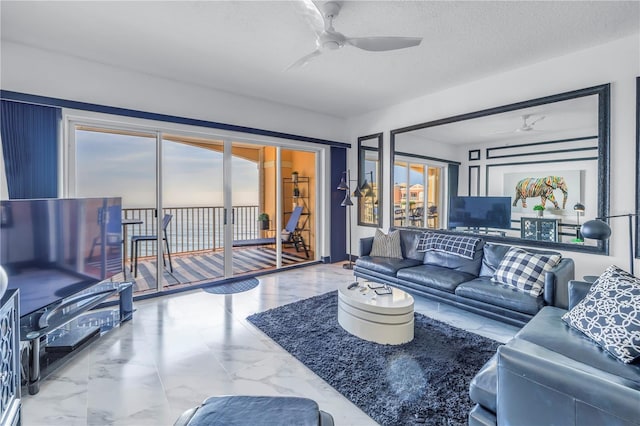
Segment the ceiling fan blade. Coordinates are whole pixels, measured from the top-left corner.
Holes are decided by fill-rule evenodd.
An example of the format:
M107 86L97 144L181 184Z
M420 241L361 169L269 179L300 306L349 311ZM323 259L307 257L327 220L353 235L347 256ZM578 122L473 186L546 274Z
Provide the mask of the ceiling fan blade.
M304 67L309 61L322 53L320 49L316 49L316 50L304 56L293 63L284 70L287 71L292 69Z
M543 115L541 116L530 123L527 125L530 127L534 125L538 122L543 120L546 117Z
M323 15L315 4L312 0L297 0L292 2L296 8L298 12L304 19L313 31L318 35L322 33L325 29L325 21Z
M394 50L417 46L421 43L422 38L418 37L363 37L361 38L347 38L346 43L358 48L369 51L385 51Z

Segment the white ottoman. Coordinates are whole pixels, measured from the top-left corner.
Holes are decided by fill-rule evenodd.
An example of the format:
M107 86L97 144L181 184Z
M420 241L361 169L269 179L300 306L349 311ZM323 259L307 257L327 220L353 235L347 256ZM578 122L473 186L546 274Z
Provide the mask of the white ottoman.
M346 331L360 338L382 344L403 344L411 341L414 336L414 300L412 296L402 290L391 287L392 294L377 295L374 289L370 289L367 282L360 282L358 287L348 289L349 283L341 285L338 290L338 322Z

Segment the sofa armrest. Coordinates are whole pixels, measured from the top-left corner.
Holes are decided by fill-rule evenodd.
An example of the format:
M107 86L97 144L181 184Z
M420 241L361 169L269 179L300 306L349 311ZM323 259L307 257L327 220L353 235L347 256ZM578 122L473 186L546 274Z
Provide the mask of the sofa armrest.
M569 281L575 279L575 267L573 259L567 258L562 258L560 262L553 268L545 273L544 296L545 304L562 308L567 309L569 303L568 288Z
M568 309L570 310L584 298L590 290L592 283L588 282L575 280L571 280L568 285L569 295L569 302Z
M374 237L366 237L360 239L360 256L368 256L370 253L372 249Z
M539 425L561 424L566 425L620 425L635 424L640 415L640 389L636 383L612 374L602 371L530 342L516 338L498 349L498 382L497 415L498 424Z

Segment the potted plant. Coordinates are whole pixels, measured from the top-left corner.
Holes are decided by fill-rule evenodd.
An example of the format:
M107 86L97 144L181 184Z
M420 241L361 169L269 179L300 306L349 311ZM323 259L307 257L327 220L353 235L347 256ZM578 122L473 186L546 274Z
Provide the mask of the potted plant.
M538 216L541 217L543 216L544 208L542 205L538 204L533 207L533 210L536 211Z
M269 216L268 214L263 212L258 217L258 222L262 223L261 224L261 230L268 230L269 228Z

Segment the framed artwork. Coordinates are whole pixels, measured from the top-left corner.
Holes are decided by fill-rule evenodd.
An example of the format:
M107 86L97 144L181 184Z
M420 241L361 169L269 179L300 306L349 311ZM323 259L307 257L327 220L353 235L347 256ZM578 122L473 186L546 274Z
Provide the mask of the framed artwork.
M565 170L542 173L538 172L527 172L507 173L503 174L503 195L512 197L512 212L520 212L525 213L530 212L535 205L542 205L557 215L564 215L568 212L574 215L573 206L583 200L582 177L585 171L577 170Z
M596 217L598 212L598 204L597 190L589 191L588 188L598 188L598 165L597 158L584 158L578 159L525 163L515 163L486 165L486 187L487 195L509 196L512 200L512 220L518 221L521 216L530 216L534 214L533 207L543 203L542 195L547 195L549 190L558 205L557 210L550 197L545 200L545 214L554 217L568 217L562 221L574 221L576 216L573 206L578 203L585 205L584 217L591 218ZM524 184L528 189L524 191L526 207L520 195ZM563 209L565 193L566 191L566 201Z

